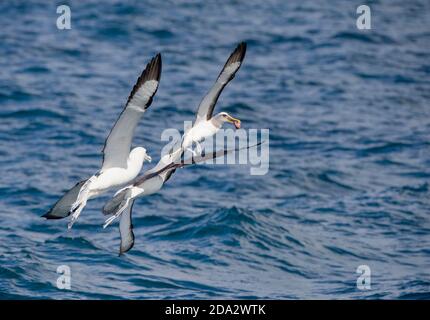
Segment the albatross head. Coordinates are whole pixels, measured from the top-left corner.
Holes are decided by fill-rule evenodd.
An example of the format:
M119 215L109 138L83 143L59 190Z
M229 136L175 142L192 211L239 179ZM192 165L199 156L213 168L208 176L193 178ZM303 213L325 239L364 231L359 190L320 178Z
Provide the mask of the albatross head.
M241 125L241 121L240 120L233 117L227 113L225 112L221 112L216 115L215 114L214 120L222 126L222 124L226 122L233 123L236 129L240 129Z
M135 147L130 153L130 158L142 159L141 160L142 162L145 161L151 162L152 159L151 158L147 153L146 149L142 147Z

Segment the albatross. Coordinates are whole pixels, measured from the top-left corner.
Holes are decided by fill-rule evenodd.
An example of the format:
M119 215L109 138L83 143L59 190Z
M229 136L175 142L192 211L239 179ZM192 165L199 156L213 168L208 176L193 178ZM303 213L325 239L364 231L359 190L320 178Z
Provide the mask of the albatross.
M164 158L160 160L156 167L148 171L143 175L138 178L131 184L117 191L113 198L103 207L103 213L106 215L113 215L105 221L103 228L105 228L114 221L117 217L121 216L119 224L119 228L121 240L120 247L120 255L130 250L134 244L134 238L132 220L132 211L135 199L138 197L147 196L155 193L159 191L177 168L179 168L179 163L171 158L171 162L165 166ZM176 154L180 156L180 152Z
M104 228L108 226L120 213L121 215L119 226L120 236L120 249L119 256L130 250L134 245L135 236L133 231L132 216L133 205L137 197L152 194L160 190L164 184L177 169L195 164L200 163L226 155L232 152L237 152L243 149L259 146L261 142L256 145L226 150L221 150L203 155L196 156L179 162L172 162L163 166L157 170L152 169L136 179L133 184L118 191L115 195L103 208L103 213L107 215L114 213L105 223Z
M147 153L145 148L141 147L136 147L131 150L131 144L135 129L141 117L151 104L154 96L158 89L162 65L160 52L149 62L134 86L129 96L125 106L119 117L116 121L105 142L103 150L103 160L101 169L95 174L89 178L78 183L63 196L47 213L42 216L48 219L59 219L72 215L68 227L70 229L79 216L89 199L94 198L111 189L125 185L129 183L138 176L144 161L151 161L151 157Z
M221 129L224 123L228 122L234 124L237 130L241 127L241 121L238 119L233 117L226 112L221 112L213 116L215 106L221 93L227 84L234 78L236 73L242 65L245 55L247 46L245 42L241 42L230 55L211 89L210 90L199 104L196 117L192 127L185 133L183 140L183 148L189 150L195 155L195 152L190 148L194 142L201 151L200 142L205 141L205 139L214 135Z
M150 174L157 172L172 162L176 162L184 155L184 150L189 148L195 142L197 145L205 139L216 134L221 128L225 122L232 122L238 130L241 124L239 119L234 118L225 112L221 112L212 117L213 112L218 99L225 86L232 80L242 64L246 53L246 42L241 42L229 56L215 83L200 103L197 110L196 117L192 127L184 134L180 147L172 148L169 154L163 156L156 166L146 173ZM129 201L138 196L148 195L159 191L175 170L171 170L165 170L161 173L157 175L158 179L150 179L150 183L147 182L144 188L140 188L133 184L125 187L117 192L117 195L120 191L127 190L131 190ZM127 208L128 202L122 205L112 216L105 221L104 229L112 222ZM197 155L192 151L194 155Z
M213 86L203 99L198 108L196 118L191 128L185 133L179 146L177 145L171 149L170 153L163 156L155 167L149 170L142 176L135 179L133 183L119 190L109 202L104 207L102 212L106 215L113 215L105 221L104 228L105 228L121 215L119 226L121 239L120 250L120 255L130 250L134 244L134 235L132 229L132 211L135 199L138 197L146 196L157 192L163 187L165 183L177 169L193 163L197 163L223 155L234 150L220 151L196 158L192 161L178 163L184 154L184 150L189 148L193 143L197 144L207 138L216 134L225 122L230 122L234 124L237 129L240 128L241 121L224 112L212 116L217 101L224 87L232 80L242 64L246 50L246 43L242 42L237 46L228 59Z

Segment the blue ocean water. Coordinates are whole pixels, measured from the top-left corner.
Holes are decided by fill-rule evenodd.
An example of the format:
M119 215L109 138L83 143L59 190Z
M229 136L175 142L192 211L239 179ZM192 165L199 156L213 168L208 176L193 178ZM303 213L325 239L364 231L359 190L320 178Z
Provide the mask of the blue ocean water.
M223 298L324 299L377 298L430 299L430 106L430 7L428 1L368 1L372 11L372 30L356 29L356 9L363 1L153 1L18 1L0 1L0 298L105 299L167 299ZM115 225L103 230L101 208L110 195L90 201L74 229L67 231L65 220L47 221L39 217L74 183L93 174L100 167L102 146L136 79L150 58L159 51L163 56L163 70L159 92L138 128L133 144L145 146L156 162L161 150L160 135L165 128L183 128L183 121L193 119L197 105L214 80L229 53L241 40L249 43L244 65L220 97L216 111L225 110L241 119L245 128L270 128L270 170L265 176L251 176L247 166L198 166L177 171L160 193L138 200L134 207L135 247L124 256L118 257L119 236ZM56 29L57 5L69 4L72 15L72 30ZM61 290L56 287L58 265L71 267L71 290ZM359 290L356 285L359 265L367 265L371 271L371 289Z

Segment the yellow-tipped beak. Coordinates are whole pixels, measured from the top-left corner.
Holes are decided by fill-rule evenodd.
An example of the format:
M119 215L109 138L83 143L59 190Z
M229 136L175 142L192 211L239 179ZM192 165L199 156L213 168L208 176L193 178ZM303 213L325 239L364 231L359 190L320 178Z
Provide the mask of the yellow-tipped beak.
M228 121L234 124L236 128L236 129L240 129L241 125L241 121L238 119L234 118L230 116L229 115Z

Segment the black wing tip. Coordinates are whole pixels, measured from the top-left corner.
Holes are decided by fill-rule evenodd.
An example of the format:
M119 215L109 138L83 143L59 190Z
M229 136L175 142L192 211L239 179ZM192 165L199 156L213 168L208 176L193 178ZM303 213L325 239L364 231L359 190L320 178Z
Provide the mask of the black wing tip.
M227 65L233 63L237 62L241 62L244 60L246 52L247 46L246 42L240 42L236 47L230 56L227 62Z
M240 66L241 66L245 57L247 45L246 42L240 42L236 47L227 60L220 74L224 71L226 67L234 63L240 62ZM231 76L229 80L233 79L238 69L231 75Z
M43 218L50 219L50 213L48 212L42 215L40 216Z
M155 80L159 81L161 76L162 62L161 53L157 53L151 60L149 64L147 66L145 70L145 72L148 68L148 79L146 80Z
M146 66L138 80L139 85L140 84L146 81L152 80L156 80L159 81L161 76L162 62L161 53L159 53L154 56Z
M240 54L243 61L243 59L246 53L247 47L247 43L245 41L241 41L243 42L240 42L236 48L237 51L241 53Z
M162 68L162 62L161 53L157 53L150 61L142 72L132 90L127 100L127 104L128 104L142 84L146 82L146 81L155 80L158 82L160 81ZM150 103L145 107L149 107ZM153 93L155 94L157 90Z
M119 256L121 256L130 251L134 246L134 238L133 241L129 246L124 249L121 248L123 247L120 247Z
M64 218L65 217L56 216L51 214L51 211L50 211L46 213L41 216L41 217L46 219L49 220L56 220Z

